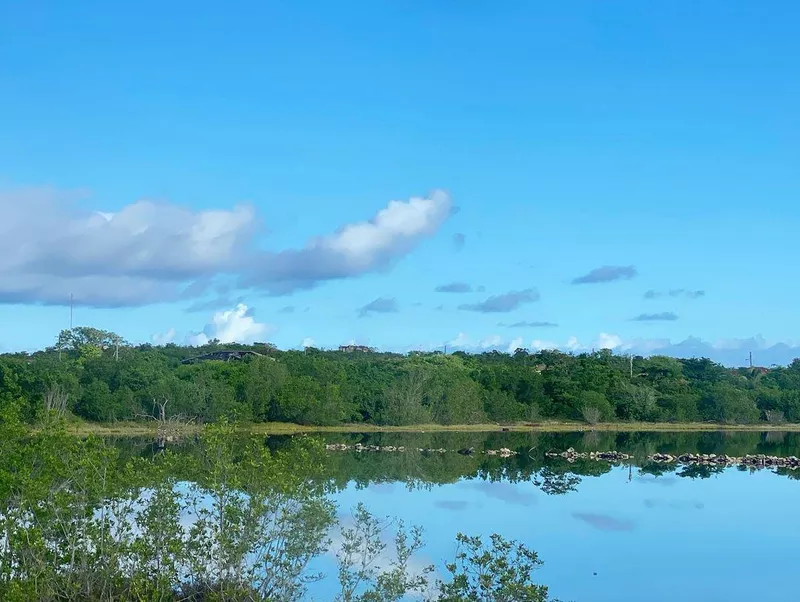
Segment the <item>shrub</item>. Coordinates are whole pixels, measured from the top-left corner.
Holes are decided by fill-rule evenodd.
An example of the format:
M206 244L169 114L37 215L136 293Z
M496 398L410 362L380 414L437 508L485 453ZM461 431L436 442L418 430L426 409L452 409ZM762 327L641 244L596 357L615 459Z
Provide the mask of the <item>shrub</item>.
M598 424L601 420L602 416L600 409L596 407L588 406L584 406L582 409L582 415L584 420L589 424L594 425Z

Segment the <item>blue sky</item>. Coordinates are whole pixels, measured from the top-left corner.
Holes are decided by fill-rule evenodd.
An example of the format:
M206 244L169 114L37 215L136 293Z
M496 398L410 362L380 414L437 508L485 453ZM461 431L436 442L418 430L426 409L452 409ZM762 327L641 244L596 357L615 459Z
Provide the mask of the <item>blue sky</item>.
M754 348L763 364L791 360L799 337L796 313L800 179L800 82L796 67L800 6L793 2L569 3L414 1L174 3L0 2L0 252L0 346L26 350L49 344L69 320L69 293L76 299L75 322L113 329L132 341L202 341L203 337L267 340L292 348L309 339L326 348L355 340L385 348L556 346L576 350L602 346L639 352L697 350L738 364ZM437 287L455 284L471 292L436 292Z

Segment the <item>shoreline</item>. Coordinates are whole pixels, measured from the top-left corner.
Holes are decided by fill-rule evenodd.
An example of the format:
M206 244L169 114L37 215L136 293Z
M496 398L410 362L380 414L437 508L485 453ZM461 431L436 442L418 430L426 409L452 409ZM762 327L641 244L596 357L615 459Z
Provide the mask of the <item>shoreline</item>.
M721 431L742 432L800 432L800 423L732 425L712 423L659 423L637 422L611 422L592 425L575 421L547 421L535 423L446 425L430 424L399 426L381 426L366 424L346 424L331 426L306 426L290 423L241 423L238 428L243 432L258 435L288 435L306 433L421 433L444 432L554 432L558 433L598 431L605 432L705 432ZM102 423L67 423L66 429L68 433L78 436L130 437L158 435L158 425L154 423L134 422ZM178 429L183 434L199 433L202 427L195 425L187 425Z

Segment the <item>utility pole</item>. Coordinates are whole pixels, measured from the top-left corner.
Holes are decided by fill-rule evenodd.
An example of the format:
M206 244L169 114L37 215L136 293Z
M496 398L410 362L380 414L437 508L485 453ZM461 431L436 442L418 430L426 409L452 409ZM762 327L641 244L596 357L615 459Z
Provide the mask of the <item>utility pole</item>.
M753 367L753 362L752 351L750 351L749 354L749 365L752 370Z
M70 330L74 329L73 328L73 295L71 292L70 297Z
M632 380L633 376L633 357L632 352L629 356L630 373L630 377Z

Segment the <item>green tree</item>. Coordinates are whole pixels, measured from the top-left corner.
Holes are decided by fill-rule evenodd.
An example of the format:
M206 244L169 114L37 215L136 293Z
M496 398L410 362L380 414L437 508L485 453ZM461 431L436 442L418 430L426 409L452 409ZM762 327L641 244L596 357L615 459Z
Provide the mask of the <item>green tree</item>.
M701 400L701 414L704 419L727 424L747 424L755 422L759 419L760 413L753 399L745 392L729 384L720 383L712 386Z

